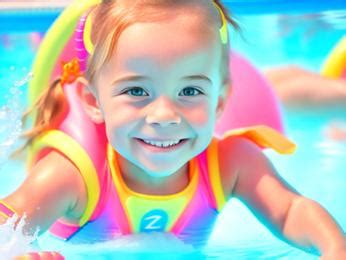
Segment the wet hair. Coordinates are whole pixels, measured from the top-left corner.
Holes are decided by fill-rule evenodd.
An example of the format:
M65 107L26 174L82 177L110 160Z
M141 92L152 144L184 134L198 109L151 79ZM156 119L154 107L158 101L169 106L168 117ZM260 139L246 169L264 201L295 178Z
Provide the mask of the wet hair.
M154 0L103 0L102 3L93 8L89 15L92 15L91 41L94 46L94 51L88 59L88 64L85 76L89 83L92 85L98 72L110 59L116 50L116 46L121 33L132 24L144 22L154 22L166 19L171 10L180 11L188 11L193 15L203 16L206 28L213 30L219 30L222 24L222 18L220 13L215 6L214 3L221 9L229 24L238 31L238 25L231 17L225 7L221 4L219 0ZM25 145L13 154L17 155L27 147L31 145L35 138L47 130L56 128L61 121L66 110L67 104L61 85L61 79L57 79L45 90L30 109L23 115L23 121L34 111L33 127L22 135L26 140ZM229 85L230 81L229 74L229 40L226 44L222 44L222 56L221 73L225 85Z
M24 113L22 117L22 122L24 126L28 120L28 118L34 114L33 127L22 134L20 138L25 139L24 144L19 148L12 153L11 158L15 159L19 158L23 151L31 145L35 139L37 137L42 133L48 130L57 128L59 124L62 120L67 111L68 104L64 94L60 83L60 79L57 79L47 88L41 94L30 108Z

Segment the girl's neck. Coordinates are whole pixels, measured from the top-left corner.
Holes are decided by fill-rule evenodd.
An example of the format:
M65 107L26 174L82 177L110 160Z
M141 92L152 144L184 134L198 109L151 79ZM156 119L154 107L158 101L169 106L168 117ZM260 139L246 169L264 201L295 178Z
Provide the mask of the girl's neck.
M131 190L135 192L151 195L165 195L174 194L179 192L183 190L188 185L189 181L189 168L187 163L183 166L176 172L168 176L164 177L154 177L149 175L144 171L124 158L118 154L118 164L121 175L127 187Z

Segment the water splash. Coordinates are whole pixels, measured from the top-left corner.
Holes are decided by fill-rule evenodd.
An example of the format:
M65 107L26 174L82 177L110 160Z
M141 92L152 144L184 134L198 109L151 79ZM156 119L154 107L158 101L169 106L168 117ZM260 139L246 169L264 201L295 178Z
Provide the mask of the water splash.
M186 244L171 233L143 233L120 236L112 240L102 242L90 243L75 244L72 242L67 243L52 236L47 232L38 238L39 247L47 251L57 251L63 254L68 259L129 259L146 259L147 256L155 256L159 259L182 259L186 259L186 256L200 256L201 252L194 248L193 246Z
M0 170L7 161L10 155L14 150L17 142L22 132L22 125L21 118L24 108L24 106L21 101L21 98L23 94L23 88L29 81L33 76L31 72L30 72L21 79L14 82L10 88L8 93L4 96L5 104L0 107Z
M12 259L16 256L26 254L26 253L35 251L31 245L37 238L38 231L36 231L34 235L26 235L24 231L25 221L26 217L25 216L19 219L15 214L14 216L8 219L6 223L0 225L0 251L1 259Z

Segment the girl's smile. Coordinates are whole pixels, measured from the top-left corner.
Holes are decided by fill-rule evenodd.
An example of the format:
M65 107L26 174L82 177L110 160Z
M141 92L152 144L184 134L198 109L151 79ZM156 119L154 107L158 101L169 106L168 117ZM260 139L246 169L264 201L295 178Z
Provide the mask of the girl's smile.
M134 139L142 146L152 152L172 152L177 150L187 143L190 139L186 139L166 140L153 140L136 138Z

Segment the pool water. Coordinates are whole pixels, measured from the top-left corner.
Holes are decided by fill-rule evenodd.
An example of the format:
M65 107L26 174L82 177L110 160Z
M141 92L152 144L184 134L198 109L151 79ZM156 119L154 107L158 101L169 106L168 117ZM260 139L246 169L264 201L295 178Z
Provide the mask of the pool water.
M195 259L211 258L234 259L317 259L317 257L294 248L275 238L239 201L232 199L220 216L206 249L199 251L194 250L171 237L157 235L138 237L133 240L124 240L90 246L68 248L58 243L51 244L48 235L43 236L39 244L44 249L61 249L69 259L106 259L110 257L143 259L157 257L169 259L176 258L184 259L187 257ZM346 196L346 142L337 142L329 139L324 135L326 127L332 122L346 120L346 108L337 106L313 108L306 107L294 108L283 107L283 114L287 135L298 144L298 151L293 156L280 156L270 151L265 151L282 177L299 192L321 203L346 231L346 208L344 200ZM243 33L231 33L232 47L247 56L258 68L263 69L284 64L296 64L317 72L328 53L335 44L346 32L346 10L333 13L321 13L309 15L276 15L236 16ZM0 75L1 83L0 94L2 98L0 102L0 147L4 152L0 153L0 197L7 195L16 188L25 177L25 166L23 162L7 160L9 155L16 147L20 130L19 116L26 106L26 84L22 85L21 81L30 78L30 67L37 47L36 32L0 31Z

